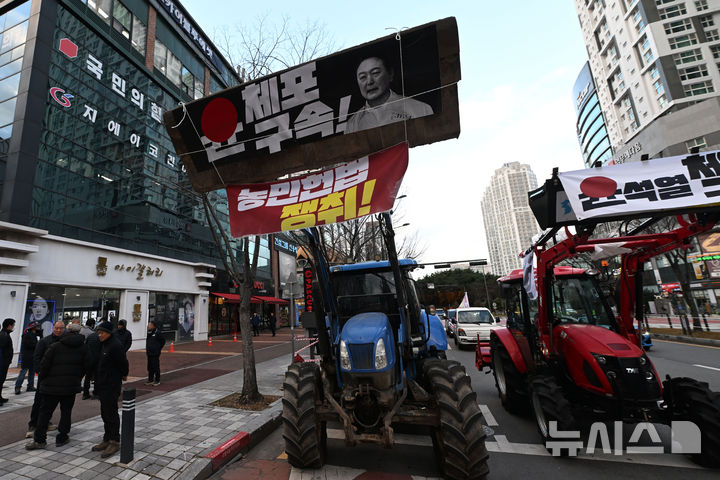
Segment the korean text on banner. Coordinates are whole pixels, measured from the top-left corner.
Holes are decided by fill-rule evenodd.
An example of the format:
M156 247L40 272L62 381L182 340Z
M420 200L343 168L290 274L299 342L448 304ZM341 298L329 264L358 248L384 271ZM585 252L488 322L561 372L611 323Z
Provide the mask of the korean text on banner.
M664 211L702 207L720 202L720 150L696 154L684 155L589 169L560 173L559 177L576 216L580 220L597 217L608 217L655 211Z
M408 165L408 145L403 143L382 151L336 167L300 177L271 183L227 186L227 194L229 203L231 234L235 237L257 234L265 234L341 222L391 209Z

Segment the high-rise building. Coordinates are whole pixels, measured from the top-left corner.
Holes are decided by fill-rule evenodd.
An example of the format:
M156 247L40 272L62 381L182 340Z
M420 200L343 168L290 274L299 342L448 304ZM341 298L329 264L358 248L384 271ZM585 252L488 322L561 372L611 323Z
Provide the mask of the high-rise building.
M598 163L603 165L609 162L612 156L612 151L603 113L589 63L586 63L577 77L573 90L574 105L577 119L576 130L585 166L590 167Z
M178 1L169 0L18 0L0 2L0 290L0 317L21 319L16 339L29 319L42 319L45 332L54 320L68 317L126 319L139 348L143 346L147 322L152 319L168 339L200 339L213 332L232 332L236 320L225 314L222 321L209 321L210 305L219 307L222 300L209 292L232 292L208 224L200 196L194 192L163 124L163 111L239 83L238 75ZM268 295L272 291L271 256L267 238L262 240L258 265L257 295ZM224 192L213 192L209 197L221 221L228 222Z
M644 154L653 157L685 154L693 147L708 149L720 147L720 72L717 65L720 60L720 0L575 0L576 7L601 108L605 115L607 130L614 153L610 163L621 163L638 160Z
M539 227L529 206L527 192L537 188L537 180L529 165L513 162L505 164L494 172L489 185L484 193L481 205L489 252L490 270L493 274L504 275L517 268L521 268L522 264L519 254L530 246L533 236L539 232Z

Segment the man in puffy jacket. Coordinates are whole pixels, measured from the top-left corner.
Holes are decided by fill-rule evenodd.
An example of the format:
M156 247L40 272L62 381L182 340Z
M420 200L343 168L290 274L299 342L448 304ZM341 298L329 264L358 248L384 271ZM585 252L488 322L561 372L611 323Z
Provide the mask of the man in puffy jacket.
M147 368L148 370L148 381L145 385L159 386L160 382L160 364L159 360L162 349L165 343L165 339L152 321L148 322L148 333L146 341Z
M121 391L122 381L127 379L129 367L125 352L116 337L112 335L113 327L110 322L104 321L98 327L97 332L102 346L95 376L95 388L100 400L101 414L104 426L104 434L102 442L92 447L92 451L102 451L101 458L107 458L119 451L120 431L120 419L118 413L118 401Z
M6 318L2 324L2 330L0 330L0 405L4 404L8 400L2 397L2 386L6 378L9 367L12 362L14 352L12 339L10 335L14 328L16 321L11 318Z
M27 392L33 392L36 390L34 386L35 378L35 368L33 359L35 349L38 343L38 335L41 335L40 325L36 322L31 322L24 332L21 338L20 360L21 364L21 369L15 383L15 395L21 394L21 387L26 375L28 376L27 387Z
M50 346L59 340L65 332L65 325L62 320L58 320L53 326L51 335L43 337L36 346L33 358L34 367L39 370L44 355ZM32 438L39 418L40 407L42 403L43 396L39 388L36 389L30 416L26 438ZM56 430L55 425L50 424L47 430Z
M66 329L66 333L56 342L50 346L41 361L39 372L39 389L43 396L43 399L33 441L24 446L28 451L46 447L46 436L50 418L59 403L61 413L56 440L56 446L62 446L69 442L69 434L71 423L71 414L76 394L81 391L81 380L86 371L91 367L91 359L83 336L79 333L81 328L80 324L69 324Z
M119 341L126 353L131 347L133 341L131 332L127 328L127 320L122 319L118 321L117 328L114 333L116 337Z

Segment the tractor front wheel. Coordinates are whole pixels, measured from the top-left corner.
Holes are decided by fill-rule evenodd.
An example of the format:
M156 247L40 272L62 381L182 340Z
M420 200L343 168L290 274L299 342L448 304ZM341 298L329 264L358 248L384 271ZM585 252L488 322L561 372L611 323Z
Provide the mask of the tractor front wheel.
M440 426L436 428L433 434L433 441L436 455L446 478L452 480L468 480L485 479L488 473L488 454L485 444L485 434L482 423L482 414L478 406L476 394L472 389L470 379L462 365L454 361L431 359L424 362L423 371L438 407L440 418Z
M673 420L693 422L700 431L700 453L691 455L694 461L702 466L720 468L720 393L712 392L707 383L684 377L670 379L663 382L664 390L664 400L671 410Z
M515 413L521 413L527 409L528 401L527 396L522 394L524 382L523 374L521 374L515 366L508 352L501 346L493 344L491 352L493 371L497 390L503 406L508 412Z
M327 439L327 431L325 422L320 421L315 409L316 401L322 399L319 369L315 363L294 363L288 367L283 385L283 436L285 440L285 448L289 462L292 466L300 468L320 468L325 462L325 458Z
M571 406L562 388L553 375L542 375L534 378L531 383L532 407L538 430L545 444L550 441L561 439L553 435L553 431L557 432L579 429L571 411ZM565 456L569 455L569 450L561 449L560 455ZM555 429L551 427L551 422L555 422ZM556 454L549 447L548 449L551 453Z

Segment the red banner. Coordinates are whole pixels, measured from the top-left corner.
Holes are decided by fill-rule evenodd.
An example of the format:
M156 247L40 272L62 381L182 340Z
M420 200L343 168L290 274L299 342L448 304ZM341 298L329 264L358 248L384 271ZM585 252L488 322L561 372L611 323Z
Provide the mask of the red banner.
M403 143L372 155L328 169L300 177L270 183L227 186L227 193L229 205L231 233L234 237L280 232L327 224L337 223L368 215L391 210L408 164L408 145Z

